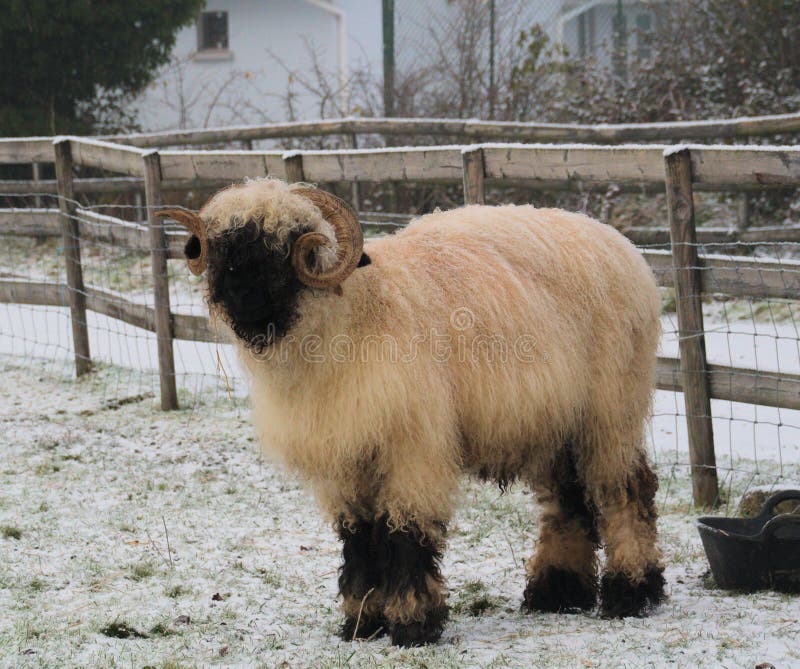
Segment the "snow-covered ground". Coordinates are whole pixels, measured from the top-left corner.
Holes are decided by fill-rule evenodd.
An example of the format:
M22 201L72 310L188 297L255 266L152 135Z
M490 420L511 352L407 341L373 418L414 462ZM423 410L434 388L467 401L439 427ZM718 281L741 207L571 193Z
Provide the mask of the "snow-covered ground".
M800 666L800 598L768 593L737 595L717 590L704 576L708 568L695 527L687 471L672 464L686 459L680 397L660 392L651 436L662 482L659 524L671 597L651 618L610 622L593 615L523 615L518 609L523 587L523 564L537 537L536 512L531 496L519 485L502 496L494 487L465 480L461 508L453 522L444 567L451 593L452 619L439 645L402 651L384 640L345 643L334 634L340 620L335 597L339 547L332 531L320 519L307 493L290 477L260 459L243 403L206 386L192 393L193 408L171 413L158 412L153 396L138 396L154 379L109 366L78 382L70 379L68 333L49 352L50 360L0 355L0 453L0 667L167 667L192 666L335 667L573 667L750 666L769 661L777 667ZM783 466L767 454L757 465L752 459L753 425L745 422L740 444L720 459L742 475L727 478L731 508L748 485L800 478L796 435L783 434ZM201 364L193 355L214 358L213 346L188 350L185 364ZM751 408L727 404L735 415ZM775 450L768 434L758 444ZM215 378L204 360L203 377ZM721 417L720 425L738 425Z
M523 564L536 539L536 510L528 493L519 486L502 496L493 487L465 481L463 504L453 524L444 568L451 588L452 620L440 644L430 648L400 651L384 641L347 644L334 635L339 619L335 596L339 548L331 530L322 523L307 493L291 478L260 459L245 408L246 385L230 345L175 341L182 412L159 412L155 335L95 313L88 313L92 354L98 370L87 379L73 381L71 335L68 309L0 304L0 611L0 667L61 666L468 667L531 667L753 666L768 661L777 667L800 666L800 599L773 594L733 595L715 589L704 576L708 567L694 526L682 395L658 391L648 444L662 482L658 502L671 599L647 620L605 621L595 616L523 615L517 610L523 586ZM713 401L716 452L727 513L734 514L742 492L756 485L772 486L800 480L800 412ZM800 345L793 304L733 302L706 304L707 351L711 363L800 374ZM173 285L173 307L185 313L203 313L197 287L177 280ZM665 314L661 354L677 356L674 315ZM116 273L115 286L127 291L125 273ZM114 637L128 627L130 638Z

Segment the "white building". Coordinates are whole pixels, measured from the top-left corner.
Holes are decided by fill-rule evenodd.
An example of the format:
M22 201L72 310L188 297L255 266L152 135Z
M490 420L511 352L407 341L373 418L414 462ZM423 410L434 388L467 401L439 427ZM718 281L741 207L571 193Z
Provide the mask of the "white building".
M626 42L622 46L630 58L646 59L650 57L650 48L646 35L654 28L655 18L653 7L655 0L569 0L562 3L562 8L556 20L553 38L564 43L572 55L581 58L593 57L605 64L609 63L617 34L616 27L621 20L621 32Z
M341 84L353 71L368 72L373 83L383 80L382 0L208 0L195 25L179 31L171 62L136 103L140 125L146 131L308 119L360 113L346 98ZM562 41L573 56L592 57L607 65L614 42L615 23L621 15L628 35L626 45L629 55L647 56L647 42L638 38L639 32L652 29L653 17L647 2L629 0L494 0L496 19L496 50L514 49L519 31L538 23L553 41ZM395 60L398 70L412 68L430 58L433 48L431 34L448 35L449 21L459 14L458 0L395 0ZM488 58L488 40L484 56ZM327 82L321 91L320 81Z
M146 131L278 121L332 116L342 101L338 95L321 111L318 96L306 94L303 79L315 85L311 49L316 53L317 60L332 88L338 89L339 75L356 68L377 67L373 75L379 80L382 76L381 1L367 0L208 0L195 25L182 29L178 34L171 62L137 101L139 123Z

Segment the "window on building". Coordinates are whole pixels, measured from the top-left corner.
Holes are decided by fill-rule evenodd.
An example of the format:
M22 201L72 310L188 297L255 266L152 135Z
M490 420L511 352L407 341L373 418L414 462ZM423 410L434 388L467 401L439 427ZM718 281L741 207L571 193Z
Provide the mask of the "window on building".
M577 19L578 43L578 56L582 59L593 57L596 51L595 34L595 15L594 8L591 7L580 14Z
M588 56L587 34L586 24L587 22L586 12L580 14L578 18L578 51L580 59L584 59Z
M203 12L200 16L198 24L198 51L221 51L229 49L228 26L228 12Z
M652 15L648 13L637 14L636 20L637 36L636 34L637 44L637 55L639 59L644 60L649 59L652 55L651 33L652 31Z

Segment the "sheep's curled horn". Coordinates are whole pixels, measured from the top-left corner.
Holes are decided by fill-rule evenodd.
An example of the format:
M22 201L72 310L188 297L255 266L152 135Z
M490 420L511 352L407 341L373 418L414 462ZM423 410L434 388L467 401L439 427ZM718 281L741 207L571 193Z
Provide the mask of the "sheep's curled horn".
M330 239L318 232L308 232L299 237L292 248L291 261L299 280L307 286L315 288L332 288L341 295L341 284L356 268L361 258L363 247L363 236L356 214L343 200L327 192L311 188L298 188L292 192L307 199L319 209L323 217L333 228L337 245L337 261L330 269L317 273L313 268L312 253L320 246L330 245ZM186 210L171 209L158 212L157 216L172 218L186 227L191 235L184 250L189 268L194 274L200 274L205 270L207 262L207 244L205 227L199 215Z
M321 272L314 271L312 256L313 251L320 246L330 245L330 240L324 235L318 232L305 233L298 238L292 249L291 261L299 280L307 286L317 288L332 288L341 295L341 284L356 268L361 258L363 247L363 237L360 225L354 212L343 200L327 192L310 188L300 188L292 191L306 198L319 209L324 219L333 227L337 245L337 262L328 270Z

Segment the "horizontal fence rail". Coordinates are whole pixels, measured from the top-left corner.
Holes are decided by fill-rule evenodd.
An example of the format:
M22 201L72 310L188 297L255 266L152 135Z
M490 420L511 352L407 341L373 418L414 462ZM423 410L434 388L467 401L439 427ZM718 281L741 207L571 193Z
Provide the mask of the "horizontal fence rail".
M166 181L201 181L206 180L215 182L240 180L249 177L275 176L285 178L284 151L253 152L237 151L211 151L197 152L175 151L160 151L162 179Z
M575 124L484 121L469 119L381 118L347 118L149 133L105 136L101 139L144 148L246 142L260 140L342 135L376 134L386 136L451 136L475 141L574 142L609 144L632 142L670 142L707 139L734 139L800 132L800 113L703 121L626 124ZM0 164L53 162L52 145L53 138L42 137L0 139Z
M132 302L123 295L88 286L83 291L86 298L87 309L118 320L151 332L155 332L155 310L152 306ZM0 303L25 304L56 307L69 307L68 297L69 288L66 284L40 281L36 282L3 278L0 282ZM171 313L175 338L191 341L210 342L217 342L208 318L204 316Z
M800 261L783 259L735 257L702 253L698 259L703 295L722 295L735 298L746 297L793 300L800 298ZM120 246L135 252L150 253L151 245L147 226L79 208L75 210L81 239ZM0 236L31 237L56 237L61 234L58 209L0 209ZM674 287L672 254L667 250L642 249L641 252L653 271L659 287ZM165 231L169 259L184 260L183 250L188 237L184 230L176 227Z
M110 138L143 147L158 147L329 135L381 134L386 136L407 135L431 135L450 136L488 141L492 140L538 142L561 141L611 144L616 143L646 141L676 141L694 139L740 138L796 132L800 131L800 113L724 120L633 124L574 124L484 121L455 119L393 118L348 118L301 122L118 136Z
M147 226L77 207L75 212L80 238L90 241L120 246L129 250L150 253L151 245ZM61 235L59 209L0 209L0 236L29 237L41 238L56 237ZM183 250L186 240L186 234L184 230L176 228L165 230L169 258L183 258Z

